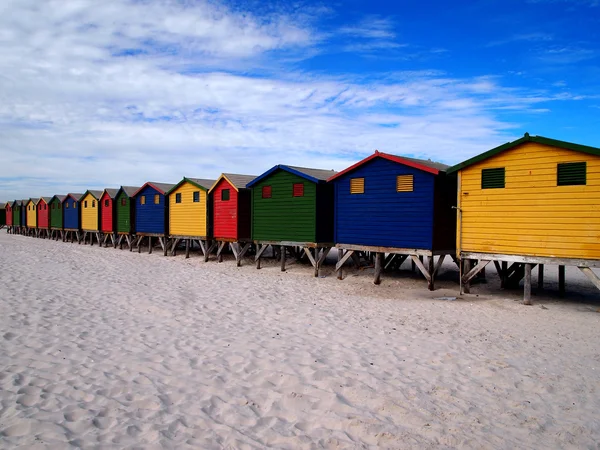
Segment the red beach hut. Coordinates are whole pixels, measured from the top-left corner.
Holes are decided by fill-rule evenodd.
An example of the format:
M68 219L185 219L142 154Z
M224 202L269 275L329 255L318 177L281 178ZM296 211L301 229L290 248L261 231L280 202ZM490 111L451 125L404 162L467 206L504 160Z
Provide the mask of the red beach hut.
M52 198L48 197L42 197L38 200L37 207L37 217L38 237L49 237L49 204Z
M102 194L100 201L101 209L100 213L101 219L101 230L104 235L103 243L107 246L109 238L113 246L116 246L116 232L115 221L116 217L115 210L115 200L119 189L105 189Z
M213 235L215 241L218 245L217 250L217 256L220 262L222 259L221 253L228 243L236 258L237 266L241 265L241 259L251 245L251 189L245 188L247 184L257 177L253 175L245 175L222 173L209 191L209 195L212 199Z

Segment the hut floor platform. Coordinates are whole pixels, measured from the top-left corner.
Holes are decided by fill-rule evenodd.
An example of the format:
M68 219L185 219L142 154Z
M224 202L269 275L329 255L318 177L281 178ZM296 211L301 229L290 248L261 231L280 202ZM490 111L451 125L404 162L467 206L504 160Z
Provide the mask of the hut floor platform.
M413 267L413 272L417 268L427 281L429 290L433 291L435 288L435 278L446 257L450 256L457 263L454 250L435 250L389 247L356 245L352 244L335 244L338 251L338 261L336 265L337 276L339 280L343 280L343 266L349 259L359 268L361 264L361 258L373 263L375 268L374 279L374 284L380 285L382 273L386 270L392 267L399 267L405 260L410 260ZM424 258L428 258L426 262Z
M460 278L461 292L470 293L470 284L472 279L486 267L492 261L501 280L501 288L518 288L520 281L524 279L523 290L524 288L523 303L531 306L532 270L538 266L538 290L543 290L544 284L544 265L558 265L559 291L562 297L565 293L565 266L573 266L578 268L592 283L596 288L600 289L600 278L591 268L600 268L600 260L565 258L543 257L524 255L514 255L468 252L460 252L460 258L462 262Z
M286 253L289 253L298 260L306 258L310 262L314 269L314 276L318 277L320 273L320 269L330 250L334 247L334 243L299 242L293 241L276 241L254 240L256 247L255 261L257 270L261 268L261 258L266 250L270 245L273 249L273 255L281 261L281 272L285 271Z

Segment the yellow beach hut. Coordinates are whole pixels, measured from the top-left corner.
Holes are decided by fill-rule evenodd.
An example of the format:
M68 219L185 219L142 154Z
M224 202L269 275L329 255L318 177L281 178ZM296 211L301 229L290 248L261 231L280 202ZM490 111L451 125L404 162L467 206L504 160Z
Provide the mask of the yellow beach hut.
M544 264L559 265L559 290L564 293L564 269L566 265L576 266L600 289L600 280L591 268L600 266L600 153L600 149L527 134L521 138L493 149L450 168L447 173L458 172L457 256L462 260L461 286L468 292L470 280L492 260L505 287L517 286L524 277L524 303L530 304L532 268L538 264L538 287L543 288ZM477 261L476 267L471 267L472 261Z
M26 213L26 219L27 235L37 236L37 199L30 199L25 203Z
M100 199L102 195L102 191L98 190L87 190L79 201L81 213L81 227L83 234L83 241L84 245L89 235L89 244L93 246L94 236L99 246L101 241L100 222Z
M168 217L169 223L169 236L172 243L171 254L175 255L177 245L184 240L186 248L186 258L189 257L190 248L196 241L204 256L206 261L211 250L208 246L210 233L209 226L209 216L208 191L216 181L214 180L200 179L184 177L180 182L167 192L169 211Z

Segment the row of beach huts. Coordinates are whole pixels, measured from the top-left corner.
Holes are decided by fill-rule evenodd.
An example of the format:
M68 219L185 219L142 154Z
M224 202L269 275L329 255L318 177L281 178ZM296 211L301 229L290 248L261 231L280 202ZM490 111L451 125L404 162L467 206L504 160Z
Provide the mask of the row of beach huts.
M337 274L341 280L344 263L360 264L365 259L375 266L375 284L379 284L382 272L408 261L427 279L429 289L433 291L435 278L445 258L452 258L459 266L461 291L469 292L470 282L492 262L498 272L503 287L518 287L524 279L524 303L530 304L532 269L538 265L538 287L543 288L544 264L558 266L559 290L565 292L565 265L577 266L600 290L600 279L591 269L600 266L600 149L536 136L527 135L451 167L435 162L377 152L340 172L278 165L258 176L223 173L217 180L184 178L177 184L149 182L140 187L126 186L6 202L4 207L6 228L11 233L138 250L161 248L165 256L184 248L188 257L190 249L199 248L206 262L213 253L220 261L225 250L232 252L239 267L244 256L252 254L258 269L265 251L270 246L285 271L286 255L310 261L316 275L332 247L338 249Z

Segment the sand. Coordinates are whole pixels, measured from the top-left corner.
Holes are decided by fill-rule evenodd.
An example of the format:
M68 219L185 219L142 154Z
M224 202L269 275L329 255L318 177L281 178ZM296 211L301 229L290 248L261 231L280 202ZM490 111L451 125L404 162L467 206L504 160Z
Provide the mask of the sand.
M473 286L473 293L449 302L438 297L458 295L453 268L447 265L436 292L428 292L423 279L406 275L384 277L382 286L374 286L368 273L352 271L344 281L338 281L327 266L323 278L314 279L311 268L290 262L284 274L274 261L257 270L249 264L237 269L232 261L203 263L199 257L150 255L0 234L0 448L108 448L112 449L155 448L239 449L386 448L413 449L476 448L600 448L600 317L597 293L582 284L570 283L571 297L560 301L553 292L534 297L535 306L524 307L517 301L521 294L500 292L490 271L488 285Z

